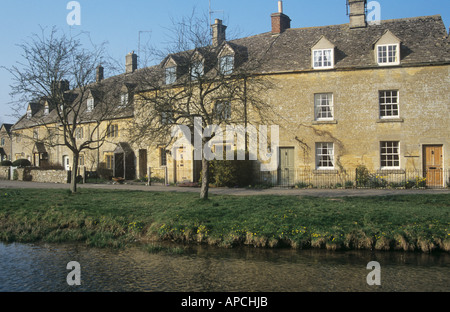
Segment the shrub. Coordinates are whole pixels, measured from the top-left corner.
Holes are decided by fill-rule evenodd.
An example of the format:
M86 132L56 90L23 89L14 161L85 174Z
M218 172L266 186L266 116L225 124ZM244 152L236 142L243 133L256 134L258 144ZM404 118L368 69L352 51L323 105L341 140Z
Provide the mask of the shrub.
M212 160L210 163L210 182L215 185L219 187L242 187L247 186L252 183L252 168L253 162L249 160ZM226 159L226 155L224 151L224 159ZM235 153L235 159L237 159L236 152Z
M299 189L308 188L309 186L307 183L303 182L300 182L296 183L294 187Z
M353 188L353 185L354 187L353 181L346 181L345 184L345 188Z
M15 167L27 167L31 166L31 162L29 160L25 159L19 159L15 161L11 164Z
M358 187L368 186L370 182L370 174L367 168L363 165L359 165L356 170L356 182Z
M12 166L13 164L12 162L8 160L3 160L5 161L0 162L0 166L4 166L9 167L7 166Z

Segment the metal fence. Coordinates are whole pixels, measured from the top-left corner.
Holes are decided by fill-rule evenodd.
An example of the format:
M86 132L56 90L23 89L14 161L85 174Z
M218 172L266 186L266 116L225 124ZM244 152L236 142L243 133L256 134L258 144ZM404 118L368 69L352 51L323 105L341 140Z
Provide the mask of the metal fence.
M280 170L269 172L260 172L255 178L255 184L263 185L271 187L321 188L403 188L407 189L414 188L443 188L450 187L450 169L443 170L443 169L423 171L425 170L381 170L374 172L369 171L364 168L359 168L354 170L316 170L300 169Z

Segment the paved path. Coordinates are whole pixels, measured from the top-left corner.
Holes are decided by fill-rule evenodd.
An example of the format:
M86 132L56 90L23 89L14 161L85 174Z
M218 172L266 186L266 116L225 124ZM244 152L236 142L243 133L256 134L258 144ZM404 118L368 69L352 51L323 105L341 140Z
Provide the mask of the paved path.
M406 190L384 189L295 189L274 187L269 189L259 189L261 190L238 188L210 188L210 194L237 195L243 196L258 195L282 195L305 196L328 197L361 196L407 195L410 194L450 194L450 189L414 189ZM131 184L78 184L79 189L137 190L142 191L169 192L190 192L199 193L201 189L192 187L181 187L154 185L150 186ZM69 185L65 184L43 183L0 180L0 189L5 188L22 188L45 189L69 189Z

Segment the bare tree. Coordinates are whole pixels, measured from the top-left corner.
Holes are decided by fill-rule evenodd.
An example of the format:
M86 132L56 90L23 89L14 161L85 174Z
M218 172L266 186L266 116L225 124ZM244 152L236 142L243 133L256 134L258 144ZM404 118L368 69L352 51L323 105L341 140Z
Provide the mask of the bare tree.
M129 135L132 140L142 142L142 138L148 138L150 144L155 143L169 145L173 143L172 131L175 126L186 126L190 131L190 144L194 145L193 139L197 134L202 137L202 148L215 136L217 129L213 130L208 137L202 135L209 126L242 125L246 127L251 123L260 123L271 115L261 96L271 85L269 79L254 75L261 64L261 60L249 59L246 48L225 40L221 21L217 20L212 37L206 17L197 18L194 12L193 15L178 22L174 22L169 37L169 49L158 53L163 59L162 64L139 71L140 92L135 104L135 118ZM206 199L209 191L209 159L201 152L202 178L200 197ZM194 132L200 128L195 126L200 126L201 134ZM194 151L198 153L198 146L194 146Z
M18 112L22 111L26 102L30 111L19 120L28 128L41 127L47 129L46 134L38 138L39 142L51 147L66 146L72 153L73 162L70 189L74 194L77 190L77 172L80 151L98 149L105 140L107 133L101 125L107 123L123 109L120 105L118 93L120 89L120 76L114 80L103 80L103 67L98 66L108 64L108 69L115 68L106 56L103 44L98 46L93 45L90 49L84 47L82 41L84 37L80 35L73 37L58 33L57 28L52 28L48 35L44 28L40 35L34 34L29 41L19 45L22 50L22 61L7 70L13 75L13 81L11 95L17 99L13 107ZM81 125L89 125L82 129L84 133L80 137Z

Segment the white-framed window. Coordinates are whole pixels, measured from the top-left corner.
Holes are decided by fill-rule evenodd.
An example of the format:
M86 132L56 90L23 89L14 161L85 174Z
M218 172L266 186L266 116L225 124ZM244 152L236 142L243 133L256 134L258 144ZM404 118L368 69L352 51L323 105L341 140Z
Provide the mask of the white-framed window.
M128 93L123 93L122 95L121 93L120 106L123 106L121 107L128 105L129 100L129 96Z
M386 45L378 45L377 48L377 61L379 65L398 65L400 62L399 51L400 49L399 44L390 44Z
M105 154L105 161L106 169L113 169L114 165L114 154L112 153L109 153Z
M315 114L315 120L319 121L322 120L333 120L334 116L333 101L333 94L331 93L324 93L320 94L315 94L314 98Z
M394 118L398 118L399 116L399 92L395 90L390 90L388 91L380 91L379 94L379 102L380 118L383 119Z
M84 154L80 154L79 157L79 159L78 166L81 167L85 166L85 158Z
M382 141L380 144L380 164L382 169L399 169L400 167L400 143L397 141Z
M333 68L334 66L334 56L333 49L321 49L319 50L313 50L313 68L316 69L324 69Z
M6 143L5 138L1 138L1 141L0 146L5 146L5 141Z
M119 137L119 128L117 124L112 124L108 126L107 131L107 137L110 138Z
M31 119L32 115L32 110L30 109L28 109L26 115L27 119Z
M321 170L334 169L334 145L333 143L325 142L319 142L321 143L316 143L316 169Z
M172 66L165 69L165 81L166 85L169 85L175 83L177 79L177 68L176 66Z
M231 119L231 103L228 101L219 101L215 103L215 114L217 119L222 120L227 120Z
M83 139L84 137L84 128L82 127L77 127L75 131L75 138L78 139Z
M234 56L232 55L227 55L222 57L221 57L219 61L219 65L220 73L223 75L229 75L233 73L234 69Z
M95 102L93 97L87 99L87 112L92 112L94 109Z
M167 166L167 150L164 148L159 148L160 156L160 167Z
M38 140L39 138L39 131L38 129L34 129L33 132L33 138L34 140Z
M45 105L44 110L44 114L46 117L49 113L49 106L47 105Z
M196 61L198 62L193 62L191 69L191 78L192 80L196 80L204 74L204 66L202 61Z

